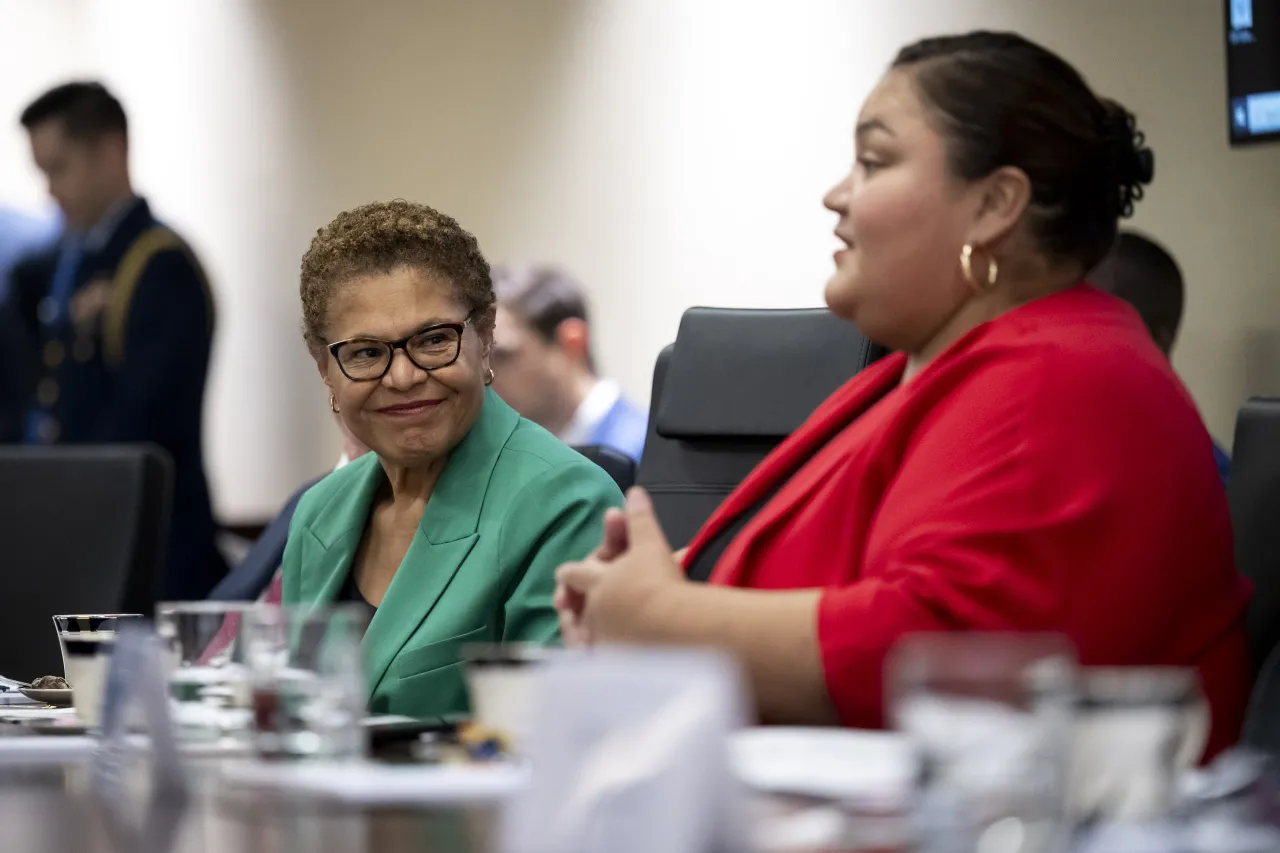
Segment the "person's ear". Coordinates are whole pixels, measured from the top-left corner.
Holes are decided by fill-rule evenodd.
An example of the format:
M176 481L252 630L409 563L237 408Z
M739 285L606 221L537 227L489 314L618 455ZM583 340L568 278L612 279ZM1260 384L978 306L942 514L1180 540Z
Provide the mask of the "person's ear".
M496 323L497 303L491 305L477 317L474 325L477 331L486 351L492 348Z
M313 348L311 353L321 379L330 390L333 391L333 381L330 376L329 371L331 356L327 350L323 348Z
M981 181L976 189L978 193L977 210L966 237L966 242L976 248L996 245L1011 233L1021 220L1031 202L1032 192L1030 180L1024 171L1016 167L1008 166L998 169Z
M492 369L491 358L495 343L496 305L491 305L485 312L478 317L474 324L481 349L480 355L481 359L481 367L485 370Z
M576 362L585 365L588 361L588 355L590 348L589 330L586 322L578 318L571 318L563 321L557 326L555 336L557 345L572 359Z
M104 136L92 143L93 147L90 153L92 160L100 169L127 170L128 156L128 148L126 139L123 135L112 133Z

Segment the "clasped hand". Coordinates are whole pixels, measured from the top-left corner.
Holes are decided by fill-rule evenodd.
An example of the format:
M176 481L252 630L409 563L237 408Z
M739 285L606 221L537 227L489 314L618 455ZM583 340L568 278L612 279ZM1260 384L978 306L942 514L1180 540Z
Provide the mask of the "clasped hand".
M625 510L609 509L604 520L604 536L600 546L581 562L567 563L557 569L557 585L554 600L565 645L571 647L587 646L600 642L644 642L658 640L663 611L672 596L677 596L687 583L680 562L680 554L673 554L656 518L651 501L643 489L637 487L628 491Z

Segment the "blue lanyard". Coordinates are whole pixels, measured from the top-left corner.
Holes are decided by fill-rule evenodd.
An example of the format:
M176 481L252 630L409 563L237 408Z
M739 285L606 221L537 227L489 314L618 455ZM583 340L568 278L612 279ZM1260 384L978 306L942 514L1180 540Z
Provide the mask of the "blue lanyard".
M39 319L46 332L46 336L52 337L66 328L70 319L70 304L74 291L82 254L79 240L68 235L62 243L52 279L47 303L41 305Z

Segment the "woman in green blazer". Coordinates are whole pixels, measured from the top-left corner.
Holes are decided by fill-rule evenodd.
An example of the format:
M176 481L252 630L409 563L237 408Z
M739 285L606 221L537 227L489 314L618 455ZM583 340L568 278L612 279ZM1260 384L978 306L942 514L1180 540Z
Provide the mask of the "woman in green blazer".
M305 337L331 395L330 404L353 435L374 451L322 480L302 498L294 515L283 562L284 604L324 604L349 600L371 611L364 643L365 672L371 711L425 717L467 711L460 661L461 646L477 642L557 642L558 620L552 602L557 565L582 558L602 539L604 510L622 503L621 493L606 473L532 422L522 419L488 388L495 303L487 266L473 237L452 219L424 206L397 201L364 206L344 213L318 232L302 262L301 288Z

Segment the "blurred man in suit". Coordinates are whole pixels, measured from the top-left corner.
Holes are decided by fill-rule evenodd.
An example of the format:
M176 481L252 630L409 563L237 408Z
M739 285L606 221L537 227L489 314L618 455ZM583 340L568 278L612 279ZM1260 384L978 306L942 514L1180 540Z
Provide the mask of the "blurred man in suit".
M29 444L154 442L169 452L175 465L174 497L166 579L161 594L170 599L203 599L227 570L215 543L216 530L202 457L202 406L214 326L213 301L200 264L185 241L154 218L145 200L134 194L130 177L127 117L119 101L99 83L79 82L59 86L38 97L21 115L35 161L63 215L66 231L54 250L19 264L13 273L9 309L32 347L36 370L31 395L24 400L23 440Z
M1120 232L1113 250L1094 271L1089 279L1095 286L1130 303L1139 314L1156 344L1166 356L1170 357L1179 330L1184 308L1184 282L1180 268L1170 253L1154 240L1131 230L1125 229ZM1225 485L1230 473L1230 456L1215 440L1213 449L1220 476Z
M492 276L498 303L493 355L494 390L523 416L543 426L567 444L609 446L638 461L644 445L648 418L647 411L623 397L617 382L597 376L592 349L586 301L581 286L563 271L549 266L495 268Z

